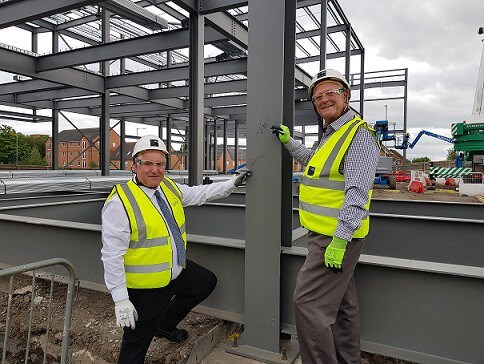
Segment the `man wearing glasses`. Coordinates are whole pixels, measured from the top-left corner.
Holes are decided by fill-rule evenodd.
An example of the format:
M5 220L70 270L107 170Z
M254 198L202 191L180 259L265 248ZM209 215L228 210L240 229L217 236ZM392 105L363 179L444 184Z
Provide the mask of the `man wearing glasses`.
M301 225L308 230L308 255L298 275L294 295L296 325L303 364L314 364L361 363L359 319L357 298L353 273L364 244L364 239L369 229L369 209L375 173L379 155L379 145L375 131L349 106L351 92L349 84L342 74L332 69L321 70L314 78L308 90L323 136L315 152L291 137L289 129L283 125L273 126L273 131L295 159L306 167L300 185L300 200L299 213Z
M134 177L126 183L116 185L106 200L102 212L102 257L105 273L105 282L114 300L117 325L125 328L118 363L129 364L144 363L145 355L154 336L165 338L174 342L182 342L188 338L188 331L176 327L195 306L209 296L216 286L217 278L211 271L186 258L185 206L200 205L208 201L227 196L245 182L249 171L245 171L224 182L195 186L179 185L166 176L166 162L169 154L163 141L153 134L139 138L133 149L133 167Z

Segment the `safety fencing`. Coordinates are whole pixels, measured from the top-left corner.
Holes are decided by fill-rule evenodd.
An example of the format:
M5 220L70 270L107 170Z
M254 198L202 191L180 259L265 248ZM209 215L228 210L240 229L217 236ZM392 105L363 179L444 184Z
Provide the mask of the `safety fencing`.
M30 295L30 307L28 315L28 331L25 346L24 362L29 363L33 361L30 357L32 346L32 340L34 321L34 311L42 317L44 313L39 309L36 310L36 305L45 299L36 293L41 289L36 271L40 269L48 268L56 266L61 266L65 267L68 273L68 281L65 304L64 322L62 336L62 342L60 352L60 364L69 363L69 335L74 294L75 280L75 273L72 265L68 260L59 257L4 269L0 271L0 279L8 277L8 299L4 310L5 314L5 319L2 356L2 364L7 363L7 359L8 353L12 354L13 349L21 355L21 343L17 342L13 343L10 342L10 330L14 313L14 301L23 299L20 296ZM40 321L45 322L45 328L40 329L41 331L45 332L43 355L42 363L46 363L49 345L49 336L54 315L53 308L54 286L55 276L53 273L47 288L48 294L48 302L46 316ZM14 279L24 273L31 273L32 279L31 286L25 286L18 289L14 290ZM34 327L37 335L39 332L39 327ZM23 308L20 304L19 309ZM39 362L38 358L35 362Z
M459 194L463 195L472 196L484 196L484 174L480 172L472 172L465 175L460 176L459 181Z

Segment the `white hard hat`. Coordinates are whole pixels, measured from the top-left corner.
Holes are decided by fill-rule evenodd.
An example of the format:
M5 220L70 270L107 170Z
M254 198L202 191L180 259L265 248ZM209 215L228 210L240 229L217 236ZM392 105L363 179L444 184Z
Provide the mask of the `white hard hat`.
M168 152L166 148L165 144L158 136L154 135L145 135L138 140L135 145L133 149L133 159L141 152L149 150L157 150L162 152L168 156Z
M344 76L339 72L335 70L331 69L325 69L320 71L316 75L312 80L311 84L308 89L309 98L312 98L315 87L320 83L324 81L335 81L341 83L345 88L350 89L350 85Z

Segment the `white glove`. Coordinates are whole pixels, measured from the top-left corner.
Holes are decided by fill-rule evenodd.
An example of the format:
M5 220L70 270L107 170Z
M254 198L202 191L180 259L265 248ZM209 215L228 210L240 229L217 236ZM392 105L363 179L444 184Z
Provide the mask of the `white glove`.
M233 176L233 181L235 186L238 187L245 185L247 177L251 176L251 172L253 172L249 169L242 169L235 172L238 173L234 178Z
M125 299L115 303L115 308L116 320L117 326L124 327L130 327L131 329L135 329L135 322L138 318L137 312L134 306L129 299Z

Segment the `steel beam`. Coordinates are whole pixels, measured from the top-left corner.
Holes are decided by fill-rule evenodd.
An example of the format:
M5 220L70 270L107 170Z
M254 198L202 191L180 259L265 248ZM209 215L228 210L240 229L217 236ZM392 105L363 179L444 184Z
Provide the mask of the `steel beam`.
M241 80L227 81L221 82L209 83L205 83L204 87L204 91L205 95L218 94L228 93L233 92L247 92L247 80L243 79ZM149 90L149 100L157 100L174 97L188 97L188 86L181 86L179 87L171 87ZM208 67L208 64L205 66Z
M48 91L41 91L33 88L29 90L34 92L25 93L16 95L16 102L21 103L27 103L31 102L48 100L53 101L65 98L80 97L88 96L93 95L93 92L85 90L81 90L76 88L62 88L52 89Z
M40 91L48 89L49 90L60 87L65 87L61 84L57 84L57 83L40 80L28 80L24 81L16 82L0 84L0 95L20 93L34 91L32 90Z
M183 28L170 31L162 32L150 35L112 42L108 44L100 44L89 47L48 55L38 57L36 67L37 71L43 71L69 67L79 65L88 64L100 61L113 60L118 58L134 56L188 47L189 43L189 31ZM206 25L205 34L207 44L214 43L226 40L225 36L222 35L210 27Z
M273 177L281 175L282 150L279 143L275 143L269 126L277 124L282 120L284 64L284 1L276 0L249 0L249 16L250 30L249 34L248 83L247 130L247 167L253 170L252 176L247 182L245 238L246 242L245 259L244 333L241 337L244 346L236 351L244 353L253 353L256 357L264 351L269 353L275 358L279 356L280 346L279 340L280 326L280 260L281 238L281 180ZM272 201L268 205L265 201Z
M241 47L247 50L248 40L248 32L247 28L244 24L240 22L233 16L225 12L217 12L219 13L209 14L205 16L205 21L213 28Z
M466 219L446 218L437 226L435 220L419 216L420 220L401 216L398 203L394 206L392 222L378 219L378 215L372 215L373 237L369 236L355 273L360 305L362 350L413 362L435 364L480 363L484 361L480 333L484 324L484 259L482 246L475 238L483 228L484 220L473 222ZM0 229L2 233L1 260L2 266L23 264L30 261L60 257L71 260L83 286L105 290L102 264L99 259L100 217L103 199L77 201L66 195L63 203L49 203L43 196L35 206L3 209L0 215ZM214 271L218 278L217 290L195 310L221 318L246 324L248 312L243 300L247 292L245 276L247 255L244 234L244 220L248 217L242 206L209 204L205 206L188 208L186 212L188 225L189 258ZM307 255L306 247L293 246L279 251L281 266L280 275L274 281L280 285L281 332L295 335L295 327L292 299L297 274ZM424 260L428 252L420 250L429 244L437 255L455 246L454 237L459 235L465 245L463 261L470 257L469 264L456 264L454 259L442 262ZM393 244L393 239L409 228L407 220L421 221L412 227L414 243L402 240ZM430 215L439 215L441 206L428 204ZM389 247L403 253L388 257L386 252ZM413 259L399 244L407 245ZM438 237L429 240L429 234L439 232ZM390 236L383 244L381 237ZM480 261L480 266L473 266L474 261ZM266 303L257 297L259 305ZM369 255L368 247L375 250ZM395 201L387 201L389 206ZM65 221L67 215L71 221Z
M133 85L139 85L162 82L168 82L186 80L189 78L189 66L179 66L161 70L140 72L129 74L112 76L107 78L107 88L115 88ZM237 74L246 75L246 69L247 61L244 57L239 59L217 62L211 62L206 64L204 68L204 77L211 77L224 75Z
M189 70L189 97L190 101L189 110L189 158L188 162L189 180L189 186L198 185L202 183L203 175L203 166L204 114L203 102L204 92L204 61L203 59L205 38L204 29L204 16L199 14L191 13L189 23L189 33L190 37L189 57L190 61Z
M248 4L247 0L244 1L240 0L205 0L199 3L199 12L205 14L213 13L244 6Z
M74 27L84 24L100 20L100 17L97 15L90 15L77 19L69 21L56 25L57 32L58 31L60 31Z
M49 81L82 89L102 93L104 90L104 78L96 74L76 69L66 69L53 71L37 72L35 67L36 57L21 53L16 52L12 50L3 48L0 47L0 70L16 74L20 74L42 80Z
M284 54L283 65L284 69L283 88L283 114L281 119L284 123L291 131L293 136L295 111L295 79L294 75L295 71L295 62L296 26L296 0L285 0L284 43ZM292 202L292 196L293 158L284 147L282 154L281 193L281 244L284 246L292 246L292 213L293 209Z
M57 14L88 5L98 4L99 0L44 0L40 1L36 0L18 0L0 3L0 29L5 28L52 15Z

